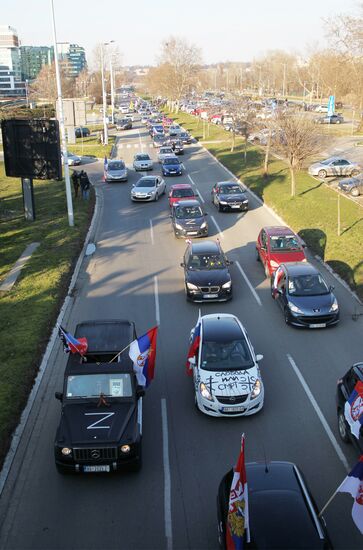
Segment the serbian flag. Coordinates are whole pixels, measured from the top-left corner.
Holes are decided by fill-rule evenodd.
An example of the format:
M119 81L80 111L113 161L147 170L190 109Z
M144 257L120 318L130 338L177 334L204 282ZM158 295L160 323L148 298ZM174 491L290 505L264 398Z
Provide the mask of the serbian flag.
M201 319L201 314L199 309L199 315L196 326L195 326L192 339L188 353L186 364L186 368L188 376L192 376L193 371L193 367L191 365L189 361L189 359L196 356L199 348L200 341Z
M245 437L243 433L241 440L241 449L237 464L234 469L234 472L230 490L229 505L226 528L226 546L227 550L241 550L243 546L244 533L246 532L247 536L247 540L249 543L249 527L248 504L248 493L245 466L245 455L244 451L245 443Z
M82 357L87 351L88 347L88 343L87 338L83 337L77 339L70 333L66 332L62 326L58 325L59 332L59 336L63 343L65 353L73 353L71 354L79 353Z
M349 424L352 434L359 440L359 435L360 429L363 424L363 381L358 381L355 386L345 405L344 410L344 414L348 424Z
M139 385L142 386L148 387L151 381L154 377L154 373L156 353L156 347L158 326L156 326L140 337L135 340L130 344L129 355L134 364L134 370Z
M363 533L363 455L361 455L359 461L337 489L337 492L345 492L350 493L354 500L352 511L352 517L354 522L362 535Z

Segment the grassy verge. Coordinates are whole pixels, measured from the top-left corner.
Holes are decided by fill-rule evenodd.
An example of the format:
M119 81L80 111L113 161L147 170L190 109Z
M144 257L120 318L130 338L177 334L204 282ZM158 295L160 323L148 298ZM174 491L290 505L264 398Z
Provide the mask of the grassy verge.
M247 162L245 166L243 157L244 143L239 139L234 153L230 153L230 135L222 129L217 128L216 132L225 134L226 143L206 143L206 147L212 153L266 203L276 211L295 231L299 233L313 252L321 256L349 285L363 300L363 263L362 259L363 241L363 209L357 204L342 196L340 201L341 217L341 236L337 235L337 193L318 182L303 171L297 174L297 189L295 198L290 197L290 183L289 170L284 162L274 159L270 162L268 178L262 177L263 152L260 148L248 145ZM196 137L200 139L200 132L196 118L184 113L178 113L172 117L187 129Z
M75 145L69 144L69 150L73 153L82 156L93 156L99 158L104 158L105 154L108 158L110 155L111 149L115 141L115 135L109 135L109 144L106 146L104 146L98 142L98 137L91 135L92 136L81 138L77 138Z
M0 466L8 448L11 434L17 424L37 372L51 329L58 314L60 305L66 293L75 262L81 250L93 210L94 194L90 201L74 200L75 228L69 228L68 223L64 182L51 181L35 181L34 186L34 195L36 214L36 222L25 222L23 215L23 206L20 179L5 177L3 163L0 163L0 245L1 249L0 274L0 281L6 277L15 262L29 243L36 242L41 243L24 268L12 290L0 298Z

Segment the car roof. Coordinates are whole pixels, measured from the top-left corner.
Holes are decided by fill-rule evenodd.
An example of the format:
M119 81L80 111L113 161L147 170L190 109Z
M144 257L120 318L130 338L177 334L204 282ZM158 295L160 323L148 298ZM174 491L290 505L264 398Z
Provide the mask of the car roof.
M295 234L289 227L285 226L267 226L263 228L265 231L267 235L272 236L295 235Z
M218 182L217 185L222 185L220 186L227 185L236 185L240 186L239 182L233 181L220 181L222 182Z
M152 179L156 180L159 176L155 175L145 175L147 176L143 176L137 181L139 182L143 180L148 180Z
M195 254L212 253L216 253L220 252L221 248L218 242L213 241L205 240L207 241L197 242L192 242L190 246L191 250L191 252ZM187 202L190 202L188 201L183 201L183 204Z
M203 337L203 341L226 342L241 339L243 333L237 319L234 315L223 315L215 314L202 317Z
M313 265L308 262L287 262L282 264L285 268L289 276L294 276L307 275L318 274L319 272Z
M175 184L170 187L170 191L177 189L193 189L191 185L189 184ZM193 196L195 194L193 190Z

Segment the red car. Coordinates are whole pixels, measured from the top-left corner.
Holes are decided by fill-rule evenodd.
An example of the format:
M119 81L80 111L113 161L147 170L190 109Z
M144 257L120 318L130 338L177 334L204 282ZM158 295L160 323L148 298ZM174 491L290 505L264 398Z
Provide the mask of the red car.
M179 202L183 200L187 200L198 199L191 185L187 184L176 184L171 187L169 193L169 203L170 209L174 203Z
M281 263L306 261L306 256L304 250L304 245L299 237L289 228L285 226L269 226L261 229L256 244L256 259L262 262L267 277L271 277Z

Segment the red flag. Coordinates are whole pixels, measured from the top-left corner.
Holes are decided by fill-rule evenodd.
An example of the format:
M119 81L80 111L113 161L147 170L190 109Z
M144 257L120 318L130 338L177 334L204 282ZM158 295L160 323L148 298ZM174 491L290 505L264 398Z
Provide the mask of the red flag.
M241 440L241 449L237 464L234 469L234 473L231 485L229 501L229 506L226 529L226 542L227 550L242 550L244 539L244 533L249 534L248 501L248 493L245 466L245 453L244 455L245 437L243 433Z
M188 375L192 377L193 369L189 361L189 359L196 356L199 348L200 340L201 318L200 313L199 311L199 316L198 318L197 325L195 326L192 340L188 353L186 364L186 370Z

